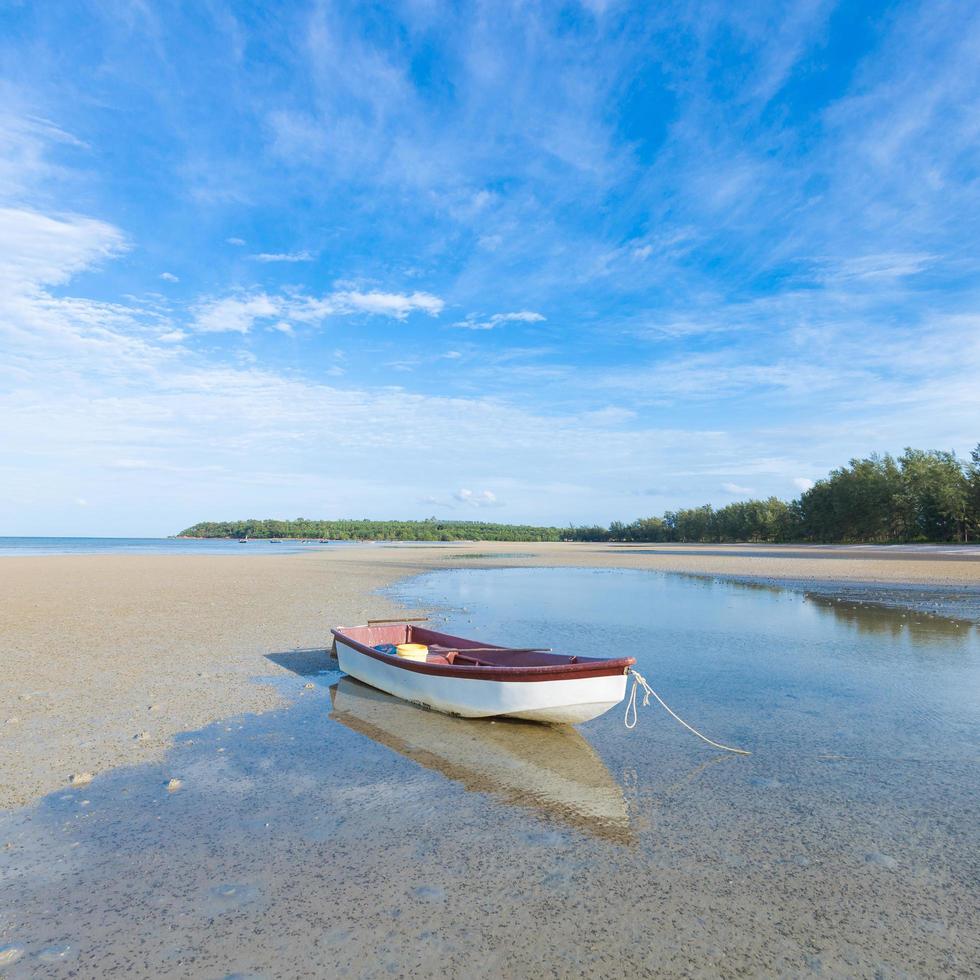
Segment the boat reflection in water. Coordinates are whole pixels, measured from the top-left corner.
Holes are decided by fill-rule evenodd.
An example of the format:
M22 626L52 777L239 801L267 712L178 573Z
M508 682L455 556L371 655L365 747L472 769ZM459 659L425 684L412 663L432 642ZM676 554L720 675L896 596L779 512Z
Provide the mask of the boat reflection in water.
M508 804L532 811L591 835L622 843L633 842L624 792L588 741L571 726L554 727L517 721L468 720L426 710L346 677L331 687L332 719L409 759L462 785L468 791L490 794Z

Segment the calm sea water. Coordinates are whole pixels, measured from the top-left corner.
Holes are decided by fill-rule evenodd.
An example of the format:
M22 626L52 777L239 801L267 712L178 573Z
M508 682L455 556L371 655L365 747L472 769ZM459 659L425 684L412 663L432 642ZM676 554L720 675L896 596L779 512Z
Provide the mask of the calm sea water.
M367 546L381 545L381 542L336 541L328 542L254 539L244 543L231 539L130 538L68 537L0 537L0 556L75 554L223 554L246 555L280 553L290 553L327 548Z
M980 971L980 631L968 621L867 604L859 598L634 571L464 569L423 575L399 589L411 604L439 606L449 630L515 645L544 643L572 653L630 650L651 683L681 715L715 738L753 750L748 759L714 752L656 708L641 709L639 728L625 731L620 708L577 729L456 720L395 701L331 670L282 681L293 706L186 734L162 764L116 771L0 819L0 956L10 976L639 976L976 976ZM309 671L310 655L274 654L285 667ZM171 776L183 780L176 793L164 789Z

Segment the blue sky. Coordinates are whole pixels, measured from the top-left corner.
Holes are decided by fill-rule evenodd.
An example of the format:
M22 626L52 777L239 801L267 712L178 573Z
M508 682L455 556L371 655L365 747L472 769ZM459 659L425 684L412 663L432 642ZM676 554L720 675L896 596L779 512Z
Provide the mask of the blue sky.
M673 507L772 494L788 498L851 456L912 446L967 451L980 440L980 10L974 3L429 3L65 2L0 4L0 484L0 533L167 534L198 520L259 516L456 517L555 523L627 520Z

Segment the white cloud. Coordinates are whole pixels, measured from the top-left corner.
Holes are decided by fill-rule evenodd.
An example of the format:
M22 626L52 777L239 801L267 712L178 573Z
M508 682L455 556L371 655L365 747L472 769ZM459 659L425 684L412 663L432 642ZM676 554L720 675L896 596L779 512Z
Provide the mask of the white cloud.
M87 499L78 496L75 500L76 505L80 507L85 507L89 506Z
M741 486L732 482L725 482L720 486L726 493L741 496L754 494L755 490L752 488Z
M59 285L65 283L74 275L126 250L127 246L124 236L118 229L104 222L77 215L50 216L26 209L0 208L0 282L17 292L29 291L38 286Z
M507 313L498 313L486 318L482 318L474 314L469 315L465 320L453 323L454 327L473 330L491 330L505 322L524 322L529 323L540 322L546 319L542 314L531 311L520 311Z
M164 361L172 354L154 346L152 339L171 326L164 314L152 306L125 305L54 295L45 287L64 284L75 274L98 267L103 261L126 250L125 238L120 230L106 223L78 215L46 215L24 209L0 209L0 346L3 350L0 366L5 369L8 390L24 384L39 371L42 379L63 372L75 377L98 365L114 375L124 376L145 359ZM21 397L30 397L30 385Z
M159 277L162 280L173 283L179 282L179 278L175 275L171 273L167 272L162 272Z
M795 487L802 492L804 492L810 489L814 486L814 481L805 477L796 477L791 481Z
M398 319L405 319L409 313L417 311L436 317L444 307L444 301L428 293L416 291L410 294L397 294L374 291L370 292L347 291L334 293L328 300L336 305L336 312L344 313L361 312L389 316Z
M230 237L226 239L226 243L234 246L239 247L243 246L247 243L244 239L237 237Z
M403 320L412 312L422 312L432 316L438 315L444 304L442 300L428 293L418 292L407 294L376 292L338 291L319 299L309 297L261 292L204 300L194 310L194 328L202 332L231 332L248 333L257 322L275 320L269 327L285 333L292 331L292 322L317 323L332 315L345 316L361 313Z
M160 335L158 339L161 341L168 343L178 343L186 339L188 335L184 330L176 329Z
M544 321L545 317L539 313L531 311L522 311L513 313L495 314L491 319L494 323L511 321L534 322Z
M283 302L280 298L268 296L265 292L241 297L227 297L222 299L205 301L196 308L193 326L200 332L229 332L248 333L257 321L281 316L283 309Z
M280 332L290 336L294 334L294 330L291 324L283 319L272 324L269 328L270 330Z
M270 263L283 262L287 263L306 262L313 261L314 257L309 251L303 250L298 252L288 253L257 253L249 257L259 262Z
M301 298L290 301L292 318L313 321L320 320L332 315L351 315L359 313L386 316L403 321L412 312L421 312L436 317L444 307L444 300L429 293L416 291L410 294L390 293L377 291L338 290L320 299Z
M493 491L487 490L476 492L466 488L461 488L453 494L454 499L461 503L478 508L483 507L496 507L501 505Z

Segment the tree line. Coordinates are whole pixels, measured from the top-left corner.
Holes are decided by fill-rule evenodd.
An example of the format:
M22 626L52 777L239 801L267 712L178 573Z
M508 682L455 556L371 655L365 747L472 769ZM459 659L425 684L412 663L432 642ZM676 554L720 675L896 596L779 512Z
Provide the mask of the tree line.
M830 543L963 542L980 539L980 443L965 461L948 451L908 449L899 457L875 454L848 462L790 502L775 498L740 501L716 509L709 505L667 512L661 517L644 517L629 523L561 528L451 520L391 521L353 520L255 520L199 523L181 532L182 536L205 537L304 538L308 539L452 541L456 540L672 542L797 542Z
M180 533L180 537L330 540L452 541L456 540L559 541L568 533L557 528L501 524L487 522L442 520L432 517L424 520L406 521L358 519L314 520L303 518L292 520L258 519L198 523Z

